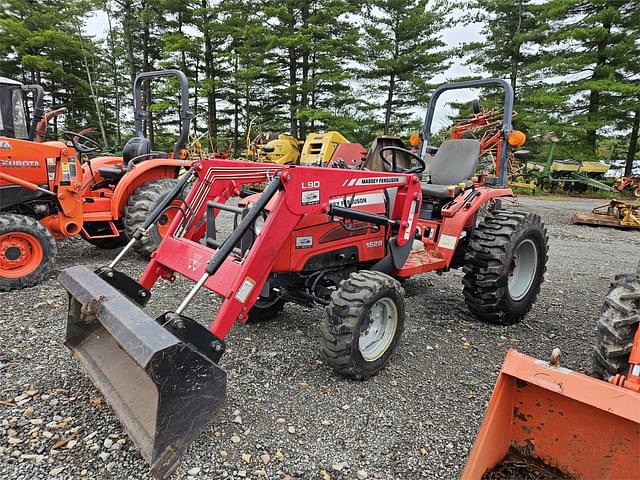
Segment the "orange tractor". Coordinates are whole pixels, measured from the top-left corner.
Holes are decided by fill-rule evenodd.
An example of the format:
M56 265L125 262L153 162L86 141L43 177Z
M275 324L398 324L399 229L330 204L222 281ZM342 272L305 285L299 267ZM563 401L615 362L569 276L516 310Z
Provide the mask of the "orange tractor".
M560 351L555 349L549 362L536 359L512 350L508 353L498 379L484 420L462 476L463 480L520 478L553 479L640 479L640 328L640 264L636 273L615 276L605 300L597 325L593 364L593 378L560 366Z
M78 235L99 248L113 248L123 245L144 222L148 214L177 184L181 169L190 167L191 163L184 149L192 116L189 107L188 83L185 75L177 70L140 73L135 80L133 87L136 136L125 144L122 156L97 156L88 158L101 150L101 145L80 133L64 132L65 143L58 141L43 141L43 124L50 116L42 113L43 91L40 86L25 86L17 82L0 78L0 291L36 285L48 274L57 252L56 241ZM181 83L180 108L180 134L171 154L153 151L150 141L143 136L143 120L147 112L143 107L141 87L144 81L175 75ZM170 205L137 245L137 250L148 257L155 248L175 211ZM33 117L29 123L27 95L34 91Z

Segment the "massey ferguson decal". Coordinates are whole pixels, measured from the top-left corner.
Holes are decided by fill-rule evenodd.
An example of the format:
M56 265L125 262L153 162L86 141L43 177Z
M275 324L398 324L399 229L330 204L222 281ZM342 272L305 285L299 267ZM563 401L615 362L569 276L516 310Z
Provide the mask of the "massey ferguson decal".
M385 198L383 192L376 192L367 194L349 195L345 197L333 198L329 201L330 204L342 207L352 208L354 207L366 205L376 205L385 203Z
M388 186L402 184L406 183L406 179L405 175L400 177L369 177L346 180L344 181L343 186L349 186L372 185L383 185Z
M40 165L38 161L18 160L0 160L0 166L4 167L21 168L39 168Z

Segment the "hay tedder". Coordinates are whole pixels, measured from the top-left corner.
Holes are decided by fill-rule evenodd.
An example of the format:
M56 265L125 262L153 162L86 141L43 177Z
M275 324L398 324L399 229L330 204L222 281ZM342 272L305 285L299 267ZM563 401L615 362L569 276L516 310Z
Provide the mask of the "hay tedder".
M462 480L519 478L589 480L635 479L640 477L640 329L640 263L636 273L617 276L611 285L598 320L593 361L593 378L560 366L560 351L555 349L549 361L538 360L513 350L508 353L495 387L488 409L462 477Z
M176 199L193 176L195 182L138 282L116 269L117 263L173 201L168 195L111 264L94 272L80 265L63 271L59 279L70 295L66 342L120 419L158 479L173 473L182 453L224 401L227 375L219 365L225 350L225 337L234 323L276 317L288 302L326 308L320 323L320 349L325 362L343 376L365 380L385 367L399 342L405 322L404 292L399 281L426 272L464 268L463 294L470 311L480 319L499 324L514 324L523 318L534 303L546 270L547 234L539 215L500 208L500 199L513 196L506 183L513 94L509 84L501 80L483 80L440 86L434 93L428 107L418 154L393 146L380 149L381 158L359 170L275 165L213 159L199 161L178 183L172 197ZM498 151L497 176L475 176L481 146L476 139L445 140L438 148L429 144L436 101L445 90L496 86L504 88L504 119ZM174 309L154 319L143 310L157 281L172 281L179 275L196 283ZM208 329L187 315L188 306L203 287L216 293L222 300ZM231 203L245 184L268 181L265 191ZM219 238L219 223L224 215L232 216L235 228L227 238ZM390 163L385 152L397 152Z
M0 133L0 291L36 285L47 275L55 259L57 248L55 241L79 235L98 248L121 247L142 223L153 208L175 185L181 169L190 167L191 161L181 157L189 129L191 115L188 103L188 84L185 75L176 69L156 72L145 72L137 76L133 86L136 135L125 144L122 156L96 156L102 146L81 133L63 132L68 144L58 141L43 141L47 119L64 111L60 109L44 114L42 110L43 92L42 87L24 86L18 83L0 79L0 114L2 119ZM149 140L144 137L143 122L146 113L142 104L142 82L175 75L181 83L181 133L172 154L154 151ZM164 227L176 210L167 210L136 249L147 257L158 244ZM29 124L22 92L37 91L33 118Z

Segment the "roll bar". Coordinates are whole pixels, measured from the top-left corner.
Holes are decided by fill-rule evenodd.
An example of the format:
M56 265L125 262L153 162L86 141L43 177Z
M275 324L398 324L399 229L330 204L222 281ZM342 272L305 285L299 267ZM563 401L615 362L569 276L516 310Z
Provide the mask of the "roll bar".
M512 122L514 94L511 85L506 81L502 79L480 79L441 85L435 89L430 99L427 109L422 134L422 141L419 148L419 155L424 158L426 147L431 137L431 128L437 101L441 94L447 91L454 90L474 88L489 86L495 86L502 87L505 93L504 100L504 110L502 132L503 145L507 145L507 136L512 130ZM506 164L507 148L501 148L500 163L500 171L498 175L498 182L499 186L507 186L507 171Z
M166 69L166 70L143 72L136 76L133 87L135 129L137 137L144 137L143 128L143 119L148 118L148 112L142 108L142 92L141 87L143 82L161 77L176 76L180 82L181 86L180 105L180 135L173 147L173 153L175 158L179 158L179 152L185 145L188 138L190 123L193 115L189 107L189 90L187 77L182 71L175 69Z
M44 99L44 91L43 87L39 85L34 84L32 85L27 85L23 87L23 91L30 92L34 93L34 105L33 112L29 129L29 140L34 140L36 135L36 129L38 124L44 115L43 103Z

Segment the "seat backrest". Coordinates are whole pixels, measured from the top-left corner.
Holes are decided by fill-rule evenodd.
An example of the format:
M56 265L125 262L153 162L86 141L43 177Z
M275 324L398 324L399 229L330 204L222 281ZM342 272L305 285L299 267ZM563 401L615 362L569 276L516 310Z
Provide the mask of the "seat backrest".
M147 139L143 137L134 137L128 140L123 149L123 165L125 169L128 164L132 159L141 155L145 155L151 153L151 142Z
M480 142L475 139L457 139L453 140L445 140L440 146L430 162L429 171L432 184L447 185L456 184L471 179L475 173L479 161L480 149Z

